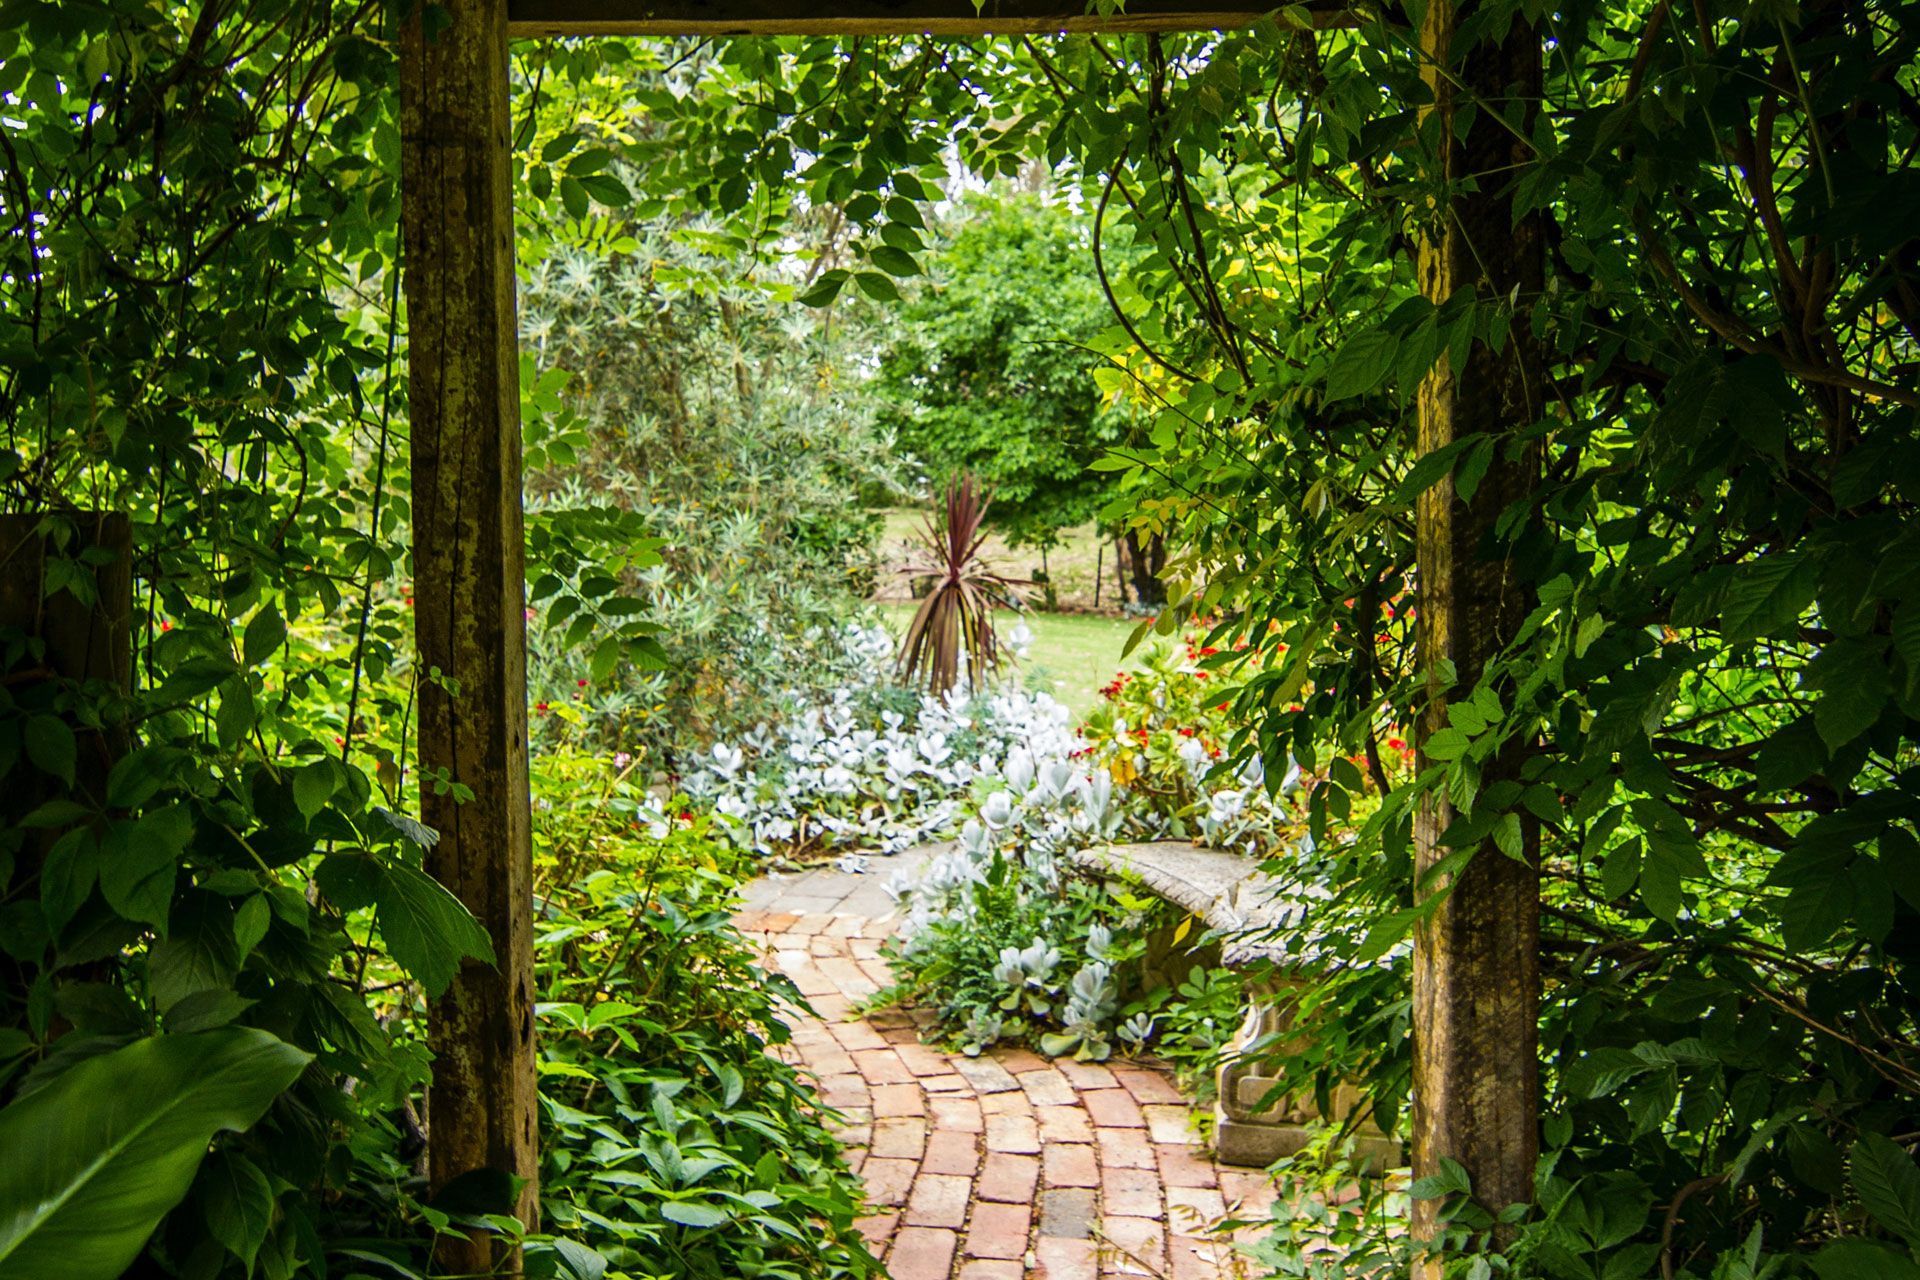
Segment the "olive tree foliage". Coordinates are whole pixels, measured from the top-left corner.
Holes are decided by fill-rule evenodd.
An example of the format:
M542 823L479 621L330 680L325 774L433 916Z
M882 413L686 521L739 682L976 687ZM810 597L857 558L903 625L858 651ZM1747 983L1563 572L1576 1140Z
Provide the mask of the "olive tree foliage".
M1090 467L1109 447L1125 443L1129 424L1127 402L1116 403L1095 381L1095 371L1109 363L1089 346L1112 323L1105 297L1087 269L1089 217L1042 193L990 190L955 203L927 260L929 275L908 288L880 357L878 388L895 445L936 484L961 473L973 473L993 491L992 518L1015 544L1052 545L1064 530L1092 520L1113 495L1111 479Z
M556 418L534 434L528 473L529 507L615 511L645 530L654 563L618 566L584 555L530 576L530 602L546 636L532 671L536 710L552 713L543 732L562 734L582 678L588 680L588 732L626 751L696 749L713 732L766 718L774 691L835 680L833 636L872 586L880 518L866 507L895 493L891 453L866 391L874 315L859 308L830 316L787 305L817 257L838 251L845 223L835 206L807 210L779 230L785 256L758 266L750 238L696 206L657 197L655 171L671 161L652 113L713 62L700 45L522 45L514 64L523 124L515 157L529 201L518 237L522 353ZM616 579L622 592L610 605L666 640L669 651L616 672L619 653L594 646L608 609L576 606L573 589L584 581L603 591Z
M1358 1075L1389 1126L1405 1101L1410 1013L1400 946L1418 920L1409 821L1421 795L1446 794L1458 816L1442 837L1454 860L1526 856L1536 830L1545 902L1544 1131L1536 1197L1502 1258L1464 1175L1415 1189L1448 1200L1443 1239L1469 1274L1855 1277L1920 1275L1915 939L1920 936L1920 800L1913 787L1920 643L1916 347L1920 278L1916 6L1892 1L1785 4L1493 0L1469 8L1445 66L1423 68L1417 33L1425 5L1356 7L1357 26L1326 28L1292 12L1235 35L997 42L789 41L725 50L707 81L663 112L679 169L658 174L760 238L814 201L846 202L855 257L817 276L810 302L850 289L886 299L916 266L911 205L946 138L980 171L1012 174L1031 155L1071 168L1085 182L1099 245L1131 252L1105 354L1156 407L1143 440L1100 461L1123 486L1109 513L1170 539L1187 608L1223 618L1211 640L1247 727L1240 749L1282 777L1289 757L1325 775L1312 794L1317 853L1295 862L1335 890L1319 917L1336 961L1288 1071L1305 1084ZM1446 216L1425 82L1518 25L1540 43L1544 101L1471 103L1514 132L1514 207L1547 225L1546 286L1538 295L1421 297L1412 256L1428 218ZM1484 554L1520 579L1533 609L1473 689L1414 668L1420 603L1411 510L1425 490L1473 494L1496 456L1542 458L1535 489L1502 513ZM1420 457L1412 425L1423 378L1480 350L1534 365L1546 394L1525 420ZM1399 1237L1384 1229L1344 1236L1338 1262L1273 1240L1268 1253L1285 1269L1389 1273ZM1405 764L1383 741L1417 721L1436 685L1450 710ZM1481 786L1496 755L1519 771Z
M580 675L590 676L600 732L621 748L692 749L713 730L766 718L772 691L832 681L838 670L820 661L857 601L871 591L880 518L860 504L863 494L891 492L891 457L873 420L853 358L861 327L770 303L766 289L726 279L723 263L676 239L671 223L633 221L612 252L573 248L529 268L522 294L522 329L530 357L542 367L567 371L553 393L574 417L570 431L535 452L529 502L591 503L631 512L660 547L657 564L630 573L631 606L668 644L666 660L612 682L612 669L587 670L562 658L539 665L535 698L570 697ZM551 571L529 584L535 615L566 580ZM589 575L606 572L596 560L582 565Z

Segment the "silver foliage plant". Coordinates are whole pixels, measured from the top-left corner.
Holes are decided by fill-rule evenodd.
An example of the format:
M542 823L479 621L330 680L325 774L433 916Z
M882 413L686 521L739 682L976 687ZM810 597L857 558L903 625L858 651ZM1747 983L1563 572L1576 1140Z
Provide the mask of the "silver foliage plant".
M951 842L923 862L895 869L886 885L901 905L900 944L909 963L942 925L976 929L982 894L997 860L1004 884L1020 901L1062 901L1074 854L1108 844L1176 838L1176 819L1152 795L1120 786L1072 727L1069 710L1045 693L1027 692L1006 676L970 695L935 696L901 689L894 674L892 637L882 628L855 624L840 633L852 677L826 697L797 694L784 700L786 716L712 748L685 781L689 792L722 815L733 838L763 854L837 852L846 870L867 870L868 855L889 856L918 846ZM1041 1027L1041 1047L1050 1053L1105 1058L1115 1036L1136 1047L1152 1036L1155 1021L1144 1012L1123 1013L1119 967L1132 954L1098 920L1067 935L1005 940L989 973L996 994L992 1006L970 1009L956 1035L970 1052ZM1197 744L1180 757L1201 801L1185 827L1207 845L1261 855L1275 850L1298 823L1299 770L1293 768L1271 794L1258 760L1224 777L1214 777L1215 764Z

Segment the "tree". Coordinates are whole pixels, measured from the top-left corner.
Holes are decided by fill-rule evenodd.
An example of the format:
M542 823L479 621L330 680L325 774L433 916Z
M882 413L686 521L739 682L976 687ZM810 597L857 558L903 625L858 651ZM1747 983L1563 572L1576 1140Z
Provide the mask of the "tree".
M938 482L968 471L994 492L993 517L1015 545L1052 546L1062 530L1090 521L1112 494L1109 480L1089 465L1129 433L1129 410L1099 389L1093 373L1110 362L1087 347L1113 320L1097 282L1088 270L1088 220L1060 201L1033 192L996 190L961 203L953 226L930 253L931 279L897 308L892 337L882 353L878 383L885 404L880 418L901 448Z

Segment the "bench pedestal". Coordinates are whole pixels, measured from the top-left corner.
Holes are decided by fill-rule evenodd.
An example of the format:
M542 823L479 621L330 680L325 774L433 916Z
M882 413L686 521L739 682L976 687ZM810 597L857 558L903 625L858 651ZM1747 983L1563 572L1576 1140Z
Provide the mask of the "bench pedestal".
M1252 859L1179 841L1108 846L1075 854L1071 860L1085 871L1143 888L1189 912L1225 940L1218 963L1237 970L1265 963L1298 969L1302 964L1300 912ZM1312 1097L1283 1097L1263 1107L1276 1084L1261 1062L1288 1054L1298 983L1280 975L1252 985L1249 1007L1226 1063L1218 1071L1216 1150L1222 1163L1259 1168L1303 1149L1329 1125L1340 1126L1365 1107L1359 1093L1348 1084L1337 1086L1324 1115ZM1369 1172L1378 1173L1405 1163L1400 1142L1380 1131L1369 1115L1354 1125L1357 1151ZM1163 985L1172 986L1197 957L1172 955L1177 943L1150 942L1148 967Z
M1330 1125L1342 1124L1365 1104L1352 1086L1343 1083L1334 1089L1329 1112L1323 1113L1311 1097L1281 1095L1268 1104L1280 1082L1266 1072L1264 1061L1289 1052L1284 1036L1293 1023L1293 1003L1285 982L1257 985L1227 1061L1218 1069L1215 1142L1217 1157L1224 1164L1259 1168L1304 1149ZM1399 1143L1381 1132L1369 1115L1355 1126L1356 1149L1369 1173L1377 1175L1404 1162ZM1251 1058L1242 1056L1250 1047L1260 1046Z

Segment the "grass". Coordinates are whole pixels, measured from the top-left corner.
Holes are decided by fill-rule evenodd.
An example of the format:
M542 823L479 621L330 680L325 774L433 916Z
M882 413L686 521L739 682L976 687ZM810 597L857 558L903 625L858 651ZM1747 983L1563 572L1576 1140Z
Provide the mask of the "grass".
M1133 660L1122 662L1121 651L1136 621L1089 614L1051 614L1034 612L1024 616L1034 638L1022 671L1071 709L1077 719L1087 713L1098 700L1098 690L1116 671L1133 667ZM913 604L887 603L878 606L888 626L898 635L903 634L916 608ZM1020 618L1004 610L996 616L1003 639Z

